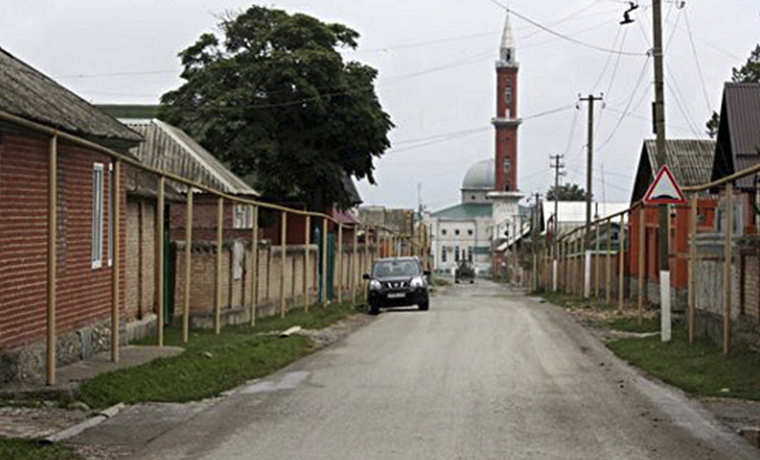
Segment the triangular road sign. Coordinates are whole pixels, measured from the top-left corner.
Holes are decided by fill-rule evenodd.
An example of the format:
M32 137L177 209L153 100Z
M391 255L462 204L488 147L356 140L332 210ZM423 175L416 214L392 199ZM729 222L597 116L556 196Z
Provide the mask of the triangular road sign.
M647 190L643 200L645 204L678 204L687 203L683 193L672 174L667 165L663 165L660 169L654 181Z

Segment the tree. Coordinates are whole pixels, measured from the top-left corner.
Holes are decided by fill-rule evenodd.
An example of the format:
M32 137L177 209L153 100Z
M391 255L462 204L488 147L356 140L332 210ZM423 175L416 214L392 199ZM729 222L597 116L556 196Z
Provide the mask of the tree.
M584 189L575 184L564 184L555 189L555 187L551 186L547 193L546 197L547 201L584 201L586 195Z
M253 6L237 16L229 14L219 24L223 38L207 33L179 54L183 67L181 87L161 96L161 117L182 128L265 195L302 200L313 210L324 211L333 203L344 209L352 204L344 186L346 175L368 180L374 185L374 162L391 146L387 136L393 125L388 114L383 111L374 89L375 69L353 61L344 62L338 48L356 48L359 33L341 24L329 24L304 14L289 14L281 10Z
M735 83L755 83L760 82L760 45L757 46L751 53L745 65L738 69L736 68L732 68L732 81ZM707 134L712 138L716 137L719 126L720 120L719 114L714 111L710 119L706 124L707 130Z

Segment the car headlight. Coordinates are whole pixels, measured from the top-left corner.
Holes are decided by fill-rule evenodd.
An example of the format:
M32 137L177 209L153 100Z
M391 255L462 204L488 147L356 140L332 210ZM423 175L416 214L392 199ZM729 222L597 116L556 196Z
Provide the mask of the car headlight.
M415 288L419 288L424 287L425 283L424 279L421 277L416 277L411 280L410 285L411 287Z
M382 287L381 283L379 281L375 280L371 280L369 284L369 289L374 290L380 290Z

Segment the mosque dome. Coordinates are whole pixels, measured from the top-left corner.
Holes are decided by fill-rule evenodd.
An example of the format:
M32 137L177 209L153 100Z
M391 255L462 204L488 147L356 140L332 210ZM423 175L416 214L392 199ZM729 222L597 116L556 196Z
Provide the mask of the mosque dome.
M495 167L493 158L479 162L470 167L466 174L462 183L462 190L468 190L480 189L483 190L493 190L495 186Z

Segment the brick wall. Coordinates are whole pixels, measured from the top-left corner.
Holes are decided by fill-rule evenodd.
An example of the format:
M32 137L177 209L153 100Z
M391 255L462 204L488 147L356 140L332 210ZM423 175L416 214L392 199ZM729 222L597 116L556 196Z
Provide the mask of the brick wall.
M260 307L259 315L279 313L281 290L281 273L284 266L285 274L284 294L289 307L301 308L304 300L304 276L309 276L309 294L311 303L315 303L318 290L317 263L317 247L313 245L309 246L309 267L305 269L304 265L305 259L304 246L288 246L285 261L283 265L280 247L265 245L261 245L258 254L258 274L257 303ZM242 258L235 256L235 242L227 242L223 245L222 262L222 310L224 315L235 312L245 313L235 318L246 321L250 319L246 315L249 308L252 285L250 265L252 254L250 244L246 241L242 241ZM194 242L191 255L190 314L202 317L210 314L214 311L215 289L216 246L214 242ZM177 266L175 319L181 317L184 306L185 260L183 243L178 243ZM348 249L344 257L344 266L349 267L352 263L353 253ZM362 270L357 273L357 294L362 295L361 278ZM348 279L348 269L346 272L344 301L348 299L349 288ZM364 251L359 251L357 255L358 263L363 267L365 262ZM240 277L235 277L235 263L239 263Z
M0 349L7 350L44 340L46 327L47 291L47 189L49 142L47 138L6 132L0 151L0 300ZM58 205L57 328L60 335L106 320L110 317L112 269L108 265L108 158L88 149L60 143L58 149ZM92 177L93 166L96 162L104 164L103 268L93 269L91 261ZM124 219L120 230L122 258L125 253L126 224ZM123 194L119 200L122 216L126 216L126 200ZM122 300L124 292L124 269L122 268L121 286Z
M142 319L147 315L154 313L155 301L155 202L135 197L128 200L126 220L127 230L126 244L125 277L126 294L125 301L126 307L125 316L127 320Z

